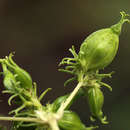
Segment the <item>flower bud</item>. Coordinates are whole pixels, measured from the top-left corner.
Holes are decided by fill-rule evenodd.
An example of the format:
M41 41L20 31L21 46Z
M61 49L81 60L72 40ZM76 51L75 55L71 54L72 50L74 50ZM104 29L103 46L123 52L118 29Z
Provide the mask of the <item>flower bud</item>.
M8 56L10 57L6 57L5 62L4 62L8 68L13 74L14 76L15 74L15 77L16 81L20 83L20 85L22 88L26 88L27 89L32 88L32 81L31 76L27 73L29 72L27 72L21 68L13 61L12 56L13 56L12 53Z
M121 12L122 18L121 16L121 20L118 23L114 25L109 28L102 29L97 31L93 33L85 39L85 40L82 44L80 48L79 55L79 61L84 71L93 70L102 69L111 63L115 56L117 52L118 48L119 41L119 37L123 23L127 22L130 20L126 19L127 14L124 13L126 12Z
M87 91L87 95L86 93L87 96L90 109L91 112L93 117L96 118L97 118L104 124L109 123L105 121L106 119L106 117L103 117L102 107L104 102L104 97L102 91L101 92L100 88L96 87L90 87Z

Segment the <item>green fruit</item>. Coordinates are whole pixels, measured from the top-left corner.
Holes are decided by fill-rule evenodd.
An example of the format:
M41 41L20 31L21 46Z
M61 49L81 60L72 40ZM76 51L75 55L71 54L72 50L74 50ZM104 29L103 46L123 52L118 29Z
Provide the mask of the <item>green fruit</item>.
M103 114L102 109L104 101L104 97L102 91L101 92L100 88L96 87L90 87L87 91L87 95L86 93L87 96L90 109L91 112L93 117L96 118L97 118L104 124L108 123L104 120L106 120L106 117L103 117Z
M58 123L60 128L64 130L86 130L86 128L82 122L81 121L77 114L71 111L64 111L64 115L63 115L62 119L60 119Z
M10 56L6 58L4 63L5 63L8 68L13 74L14 76L15 74L15 77L16 81L20 83L20 85L22 88L26 88L27 89L32 88L32 81L31 77L28 72L27 72L23 69L21 68L13 61L12 56L13 56L12 53L9 55Z
M80 64L84 71L93 70L102 69L111 63L115 56L117 52L118 48L119 41L119 37L123 23L127 22L130 20L126 19L127 14L124 13L126 12L121 12L122 18L121 16L121 20L118 23L114 25L109 28L99 30L93 33L85 39L85 40L82 44L80 48L79 55L79 60Z

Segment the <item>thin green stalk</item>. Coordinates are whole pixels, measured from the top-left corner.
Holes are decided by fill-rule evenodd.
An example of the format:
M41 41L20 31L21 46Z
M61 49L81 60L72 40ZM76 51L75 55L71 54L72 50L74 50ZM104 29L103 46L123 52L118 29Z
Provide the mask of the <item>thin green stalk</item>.
M73 91L68 98L67 98L65 102L63 102L63 103L58 110L57 114L58 114L61 118L63 114L65 109L69 104L74 97L77 93L80 88L82 87L83 83L84 82L79 82Z
M26 118L22 117L0 117L0 120L7 121L19 121L30 122L34 122L42 124L43 124L47 123L42 120L37 118L33 118L25 117Z

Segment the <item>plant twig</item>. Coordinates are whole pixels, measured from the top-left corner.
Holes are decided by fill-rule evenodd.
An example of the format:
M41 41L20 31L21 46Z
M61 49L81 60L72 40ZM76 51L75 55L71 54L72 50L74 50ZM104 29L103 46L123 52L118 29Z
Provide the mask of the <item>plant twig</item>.
M57 113L61 118L63 114L65 109L69 104L74 97L77 93L80 88L82 87L83 83L84 82L79 82L73 91L70 95L66 100L65 103L64 101L58 110Z
M19 121L30 122L34 122L42 124L43 124L47 123L42 120L37 118L21 117L0 117L0 120L7 121Z
M58 123L57 125L57 120L53 119L55 120L51 119L51 122L50 120L49 124L52 130L59 130Z

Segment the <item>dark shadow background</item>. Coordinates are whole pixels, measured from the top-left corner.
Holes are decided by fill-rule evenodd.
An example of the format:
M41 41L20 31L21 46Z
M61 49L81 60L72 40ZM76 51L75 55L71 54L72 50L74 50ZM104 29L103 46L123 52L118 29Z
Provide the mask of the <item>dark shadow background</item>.
M95 31L99 29L108 27L117 22L120 18L119 12L123 10L130 14L130 0L108 0L110 1L102 0L54 0L56 1L48 0L0 0L0 56L1 58L9 54L9 52L16 51L15 61L25 69L32 75L33 81L37 82L39 90L39 93L49 87L53 88L44 99L43 103L45 103L49 100L51 102L57 97L71 91L73 88L72 86L64 87L63 84L65 80L69 77L68 75L57 71L60 60L65 56L71 56L68 50L73 44L78 50L83 40L90 34ZM105 70L106 73L113 71L116 72L111 79L106 80L113 88L112 94L108 89L103 89L105 98L104 112L108 117L110 124L107 126L101 126L98 130L130 130L130 68L129 70L130 62L130 25L126 24L123 27L122 34L120 37L120 43L118 53L112 64L108 66ZM78 113L85 124L89 126L91 123L89 119L90 114L86 100L80 100L72 106L72 109ZM8 95L0 94L0 98L3 100L0 104L0 113L5 115L9 112L11 108L7 104ZM1 87L3 82L0 79Z

